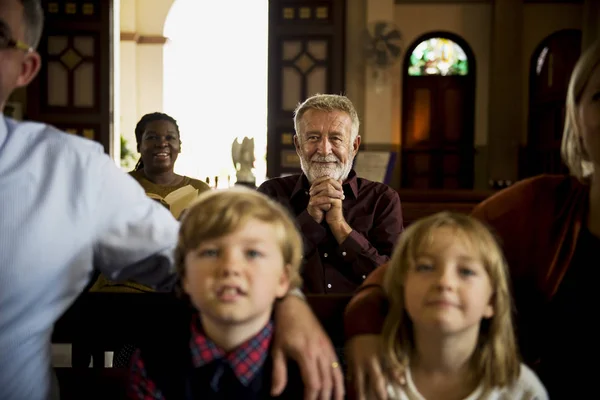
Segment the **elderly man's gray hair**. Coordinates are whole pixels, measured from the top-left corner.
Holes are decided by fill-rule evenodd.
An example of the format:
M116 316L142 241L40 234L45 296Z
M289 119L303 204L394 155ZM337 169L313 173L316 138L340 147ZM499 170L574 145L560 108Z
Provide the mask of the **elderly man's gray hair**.
M357 113L351 101L346 96L330 94L316 94L299 104L294 112L294 126L297 135L299 131L299 123L305 112L311 109L319 110L327 112L338 111L346 112L351 117L351 143L358 137L360 122Z
M20 0L23 6L23 18L25 25L25 40L27 44L33 48L37 48L39 44L42 35L44 19L44 15L40 0Z

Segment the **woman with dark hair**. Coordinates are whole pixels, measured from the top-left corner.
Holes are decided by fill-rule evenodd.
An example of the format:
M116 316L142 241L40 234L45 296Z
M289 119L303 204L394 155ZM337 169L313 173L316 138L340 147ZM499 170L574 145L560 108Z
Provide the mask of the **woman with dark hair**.
M181 143L178 125L175 119L164 113L155 112L143 116L136 126L135 131L137 149L141 156L134 169L129 174L139 182L146 192L165 197L170 193L185 186L190 185L200 193L211 188L201 181L185 176L179 175L174 172L175 162L181 150Z

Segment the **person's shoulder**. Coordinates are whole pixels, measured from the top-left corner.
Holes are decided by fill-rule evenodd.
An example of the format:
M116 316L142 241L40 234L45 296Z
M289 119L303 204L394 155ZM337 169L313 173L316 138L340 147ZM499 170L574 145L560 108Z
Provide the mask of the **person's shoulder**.
M373 193L377 196L383 196L389 198L398 198L399 196L398 192L394 189L388 185L380 182L373 181L357 176L356 179L359 192L364 192Z
M484 217L484 219L494 219L506 216L512 213L523 213L528 214L534 207L538 207L540 203L537 199L543 199L543 204L551 209L555 208L553 205L564 202L569 195L573 193L573 190L585 190L584 186L573 177L566 175L540 175L520 181L511 186L496 193L479 204L473 211L473 215Z
M196 189L198 189L198 192L201 193L205 191L207 191L211 189L209 185L202 181L193 178L187 177L185 177L189 179L188 183Z
M520 373L516 381L509 387L505 389L509 398L513 399L532 400L547 400L549 397L547 392L544 386L538 377L530 368L523 364L521 364Z
M558 175L548 174L544 174L525 179L506 189L506 191L513 190L519 190L523 191L527 190L542 191L545 193L552 193L568 189L583 187L584 185L571 175L563 174Z

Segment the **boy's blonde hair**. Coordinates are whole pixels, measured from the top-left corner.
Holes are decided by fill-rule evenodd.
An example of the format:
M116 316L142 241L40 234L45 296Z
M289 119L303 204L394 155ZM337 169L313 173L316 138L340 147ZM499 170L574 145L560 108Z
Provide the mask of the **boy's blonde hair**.
M561 146L561 154L564 162L569 169L570 173L584 183L588 181L590 176L593 172L593 166L585 150L583 142L581 129L578 116L578 107L583 93L595 69L600 63L600 40L596 40L583 54L578 61L571 76L567 93L565 123Z
M389 299L390 307L384 324L383 335L384 352L393 367L408 367L409 358L414 347L413 326L405 307L405 285L407 273L414 265L421 249L430 242L434 230L444 227L452 228L457 238L464 240L483 264L489 277L492 288L492 303L494 314L490 319L482 320L477 346L471 360L473 369L487 390L512 384L519 375L520 363L513 329L511 297L508 281L508 269L502 251L490 231L479 221L471 217L457 213L441 212L418 221L409 226L402 235L394 251L384 278L384 290Z
M208 240L216 239L234 232L253 219L269 224L274 228L277 242L281 251L290 283L290 289L301 287L300 267L303 255L303 241L294 221L286 210L280 205L257 191L245 188L233 188L225 190L215 190L202 193L186 212L181 223L178 242L175 253L175 264L180 278L185 277L185 258L188 252L197 249L200 244Z

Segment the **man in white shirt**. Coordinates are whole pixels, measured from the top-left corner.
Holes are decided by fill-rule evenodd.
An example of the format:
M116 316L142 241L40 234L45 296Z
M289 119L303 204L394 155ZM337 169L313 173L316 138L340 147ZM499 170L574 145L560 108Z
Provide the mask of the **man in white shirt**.
M138 184L118 168L97 143L63 133L45 124L13 121L0 116L0 400L46 400L52 392L52 372L50 364L51 336L53 325L85 287L94 265L113 280L132 279L159 289L169 289L175 279L172 267L172 251L175 245L179 226L167 210L146 196ZM277 308L277 335L274 339L274 393L281 392L286 382L285 355L294 358L301 367L308 398L342 398L344 393L342 376L331 343L304 301L296 296L288 296ZM7 99L15 88L27 85L38 73L42 61L35 49L42 32L43 15L39 0L0 0L0 108L4 108Z

